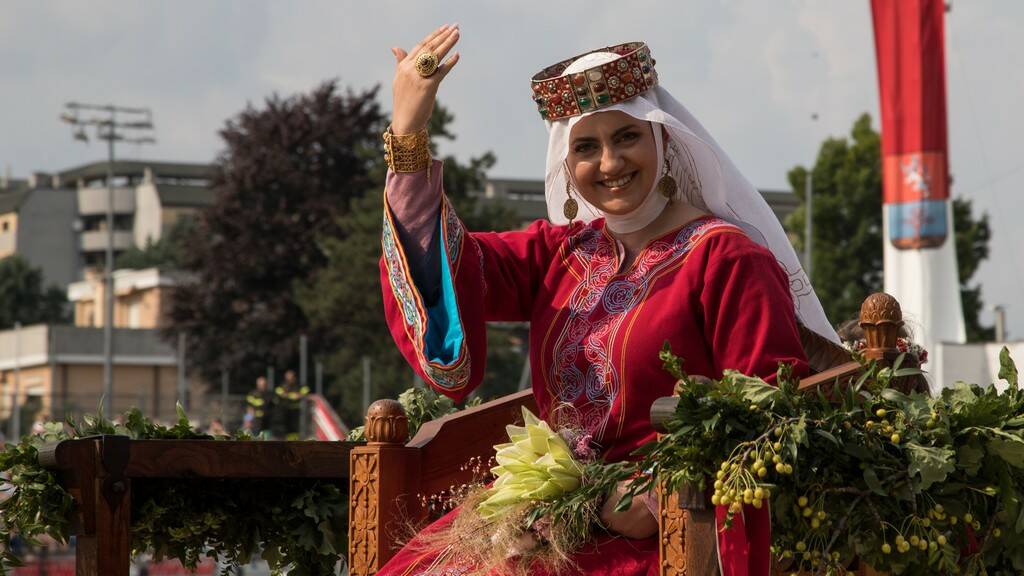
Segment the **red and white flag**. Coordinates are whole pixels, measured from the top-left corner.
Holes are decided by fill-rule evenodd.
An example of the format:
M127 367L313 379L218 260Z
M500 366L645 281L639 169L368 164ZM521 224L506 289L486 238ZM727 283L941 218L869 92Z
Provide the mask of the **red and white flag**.
M323 441L341 441L345 440L349 432L348 428L329 404L322 396L315 394L310 394L309 397L312 409L311 414L314 432L317 439Z
M898 299L913 339L932 353L933 365L941 365L939 342L964 342L966 338L960 295L949 187L944 40L944 0L871 0L875 38L882 126L884 289Z

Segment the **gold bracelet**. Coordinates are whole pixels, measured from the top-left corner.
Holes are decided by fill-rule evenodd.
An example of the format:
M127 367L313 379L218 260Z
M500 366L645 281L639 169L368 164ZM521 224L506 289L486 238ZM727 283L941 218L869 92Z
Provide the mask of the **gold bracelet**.
M428 181L430 176L431 157L429 146L429 135L425 128L415 133L400 135L394 134L390 125L383 135L385 154L385 161L390 169L397 173L403 173L418 172L426 169Z

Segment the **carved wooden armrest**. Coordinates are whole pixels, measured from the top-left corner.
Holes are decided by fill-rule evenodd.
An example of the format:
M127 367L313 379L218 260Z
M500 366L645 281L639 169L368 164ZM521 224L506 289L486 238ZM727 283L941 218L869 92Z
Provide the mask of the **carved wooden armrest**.
M493 455L493 445L507 441L505 426L521 420L521 406L537 411L532 391L523 391L425 423L408 443L408 420L399 403L393 400L379 400L369 407L366 422L367 445L353 449L350 456L349 563L351 576L372 575L389 559L409 536L410 528L428 519L429 511L425 503L432 496L449 496L458 487L479 479L469 464L474 461L486 464Z

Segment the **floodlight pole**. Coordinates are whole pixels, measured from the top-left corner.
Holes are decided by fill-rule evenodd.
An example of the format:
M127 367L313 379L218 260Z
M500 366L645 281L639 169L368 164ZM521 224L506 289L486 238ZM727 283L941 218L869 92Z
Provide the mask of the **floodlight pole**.
M811 279L813 264L812 260L813 230L813 166L807 173L805 184L805 206L806 210L805 223L804 269L808 279Z
M103 396L102 409L105 417L112 417L113 377L113 343L114 307L115 303L113 270L114 266L114 177L115 141L120 140L139 144L154 143L155 139L149 136L129 139L122 134L129 130L153 130L151 111L147 108L136 108L116 106L111 104L100 105L71 102L64 105L67 110L60 119L79 129L74 138L89 141L84 131L84 126L91 125L96 126L97 139L106 140L108 145L108 159L106 175L107 198L106 215L107 240L105 250L104 275L103 374ZM144 115L146 120L129 122L117 122L117 113L128 115ZM86 118L78 117L81 110L101 114Z
M805 222L804 259L803 266L808 282L812 282L813 264L813 183L813 173L816 163L816 158L808 167L805 182ZM814 112L811 116L811 121L816 123L818 119L818 114Z

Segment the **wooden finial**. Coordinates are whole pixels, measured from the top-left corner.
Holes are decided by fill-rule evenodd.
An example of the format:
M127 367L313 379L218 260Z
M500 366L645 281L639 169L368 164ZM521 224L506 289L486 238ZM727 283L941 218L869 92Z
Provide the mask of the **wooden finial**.
M369 444L404 444L408 439L409 426L407 417L401 405L398 401L390 399L375 400L369 407L367 413L365 427L365 434Z
M865 300L861 308L859 325L863 329L866 342L864 353L866 358L880 360L891 360L894 354L898 354L897 341L900 331L903 326L902 312L898 301L891 295L884 293L874 293Z

